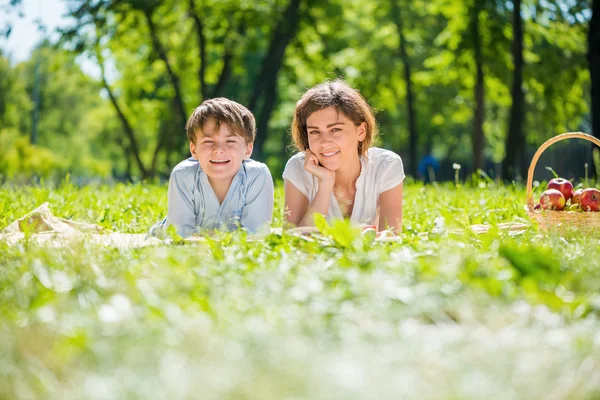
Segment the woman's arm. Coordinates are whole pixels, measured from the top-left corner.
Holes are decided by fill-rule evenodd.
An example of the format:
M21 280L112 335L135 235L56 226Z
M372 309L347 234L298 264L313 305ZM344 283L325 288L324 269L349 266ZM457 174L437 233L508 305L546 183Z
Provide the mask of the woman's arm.
M290 223L297 226L314 226L314 213L319 213L323 215L327 215L329 209L331 196L335 180L335 172L329 170L320 165L317 158L308 148L305 152L305 158L304 169L319 179L319 187L313 201L309 204L305 195L296 187L291 182L286 179L284 188L285 194L285 205L284 209L285 215L285 219Z
M380 215L378 229L380 231L387 229L392 229L397 234L401 233L402 229L402 207L403 187L403 183L400 184L380 194L379 202L380 206Z
M285 205L284 209L286 221L297 226L314 226L314 213L319 213L326 216L329 210L331 194L333 190L333 182L329 183L320 184L316 195L312 203L309 205L308 200L301 191L286 179L284 184L285 200Z

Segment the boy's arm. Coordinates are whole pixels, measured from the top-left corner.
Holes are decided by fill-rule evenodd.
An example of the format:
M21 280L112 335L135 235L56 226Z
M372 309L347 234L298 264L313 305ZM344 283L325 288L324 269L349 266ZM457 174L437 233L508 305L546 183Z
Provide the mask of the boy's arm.
M273 181L270 172L266 166L261 168L257 176L249 184L246 195L246 203L243 209L241 220L242 227L246 228L249 232L254 233L261 231L268 233L271 224L274 205L274 192Z
M168 213L167 218L169 225L174 225L179 236L186 237L193 235L196 231L195 222L195 216L193 196L190 179L194 179L195 174L186 174L181 171L173 171L169 179L168 198Z

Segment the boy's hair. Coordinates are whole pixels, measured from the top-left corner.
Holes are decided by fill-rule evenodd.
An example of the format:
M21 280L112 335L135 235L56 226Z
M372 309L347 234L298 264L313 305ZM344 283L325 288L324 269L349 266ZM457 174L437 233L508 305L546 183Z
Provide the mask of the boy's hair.
M336 108L357 125L366 122L366 135L364 139L358 146L359 156L366 156L368 150L378 135L378 128L371 108L358 91L350 87L346 82L341 79L335 79L315 86L308 90L297 103L292 124L292 135L293 143L299 151L304 151L309 148L307 126L307 120L310 115L315 112L331 106Z
M189 141L195 143L197 138L197 133L201 132L208 119L213 118L216 120L216 126L219 127L221 123L226 123L231 132L244 138L247 143L253 143L256 136L256 123L253 114L244 106L234 101L222 97L204 100L192 113L187 122L185 128Z

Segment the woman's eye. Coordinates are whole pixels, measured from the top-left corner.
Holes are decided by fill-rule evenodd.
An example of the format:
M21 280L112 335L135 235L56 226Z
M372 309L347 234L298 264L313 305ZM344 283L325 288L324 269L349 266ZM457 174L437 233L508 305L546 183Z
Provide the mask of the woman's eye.
M314 135L321 133L318 131L310 131L309 134Z
M342 130L339 128L334 128L333 127L332 132L337 132Z

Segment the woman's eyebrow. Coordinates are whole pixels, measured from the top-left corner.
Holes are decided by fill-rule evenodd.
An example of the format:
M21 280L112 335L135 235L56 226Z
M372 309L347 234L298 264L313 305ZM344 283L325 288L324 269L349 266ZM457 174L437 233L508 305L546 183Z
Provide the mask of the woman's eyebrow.
M336 123L329 124L325 127L329 128L336 125L344 125L344 122L334 122ZM318 127L314 126L307 126L307 129L319 129Z

